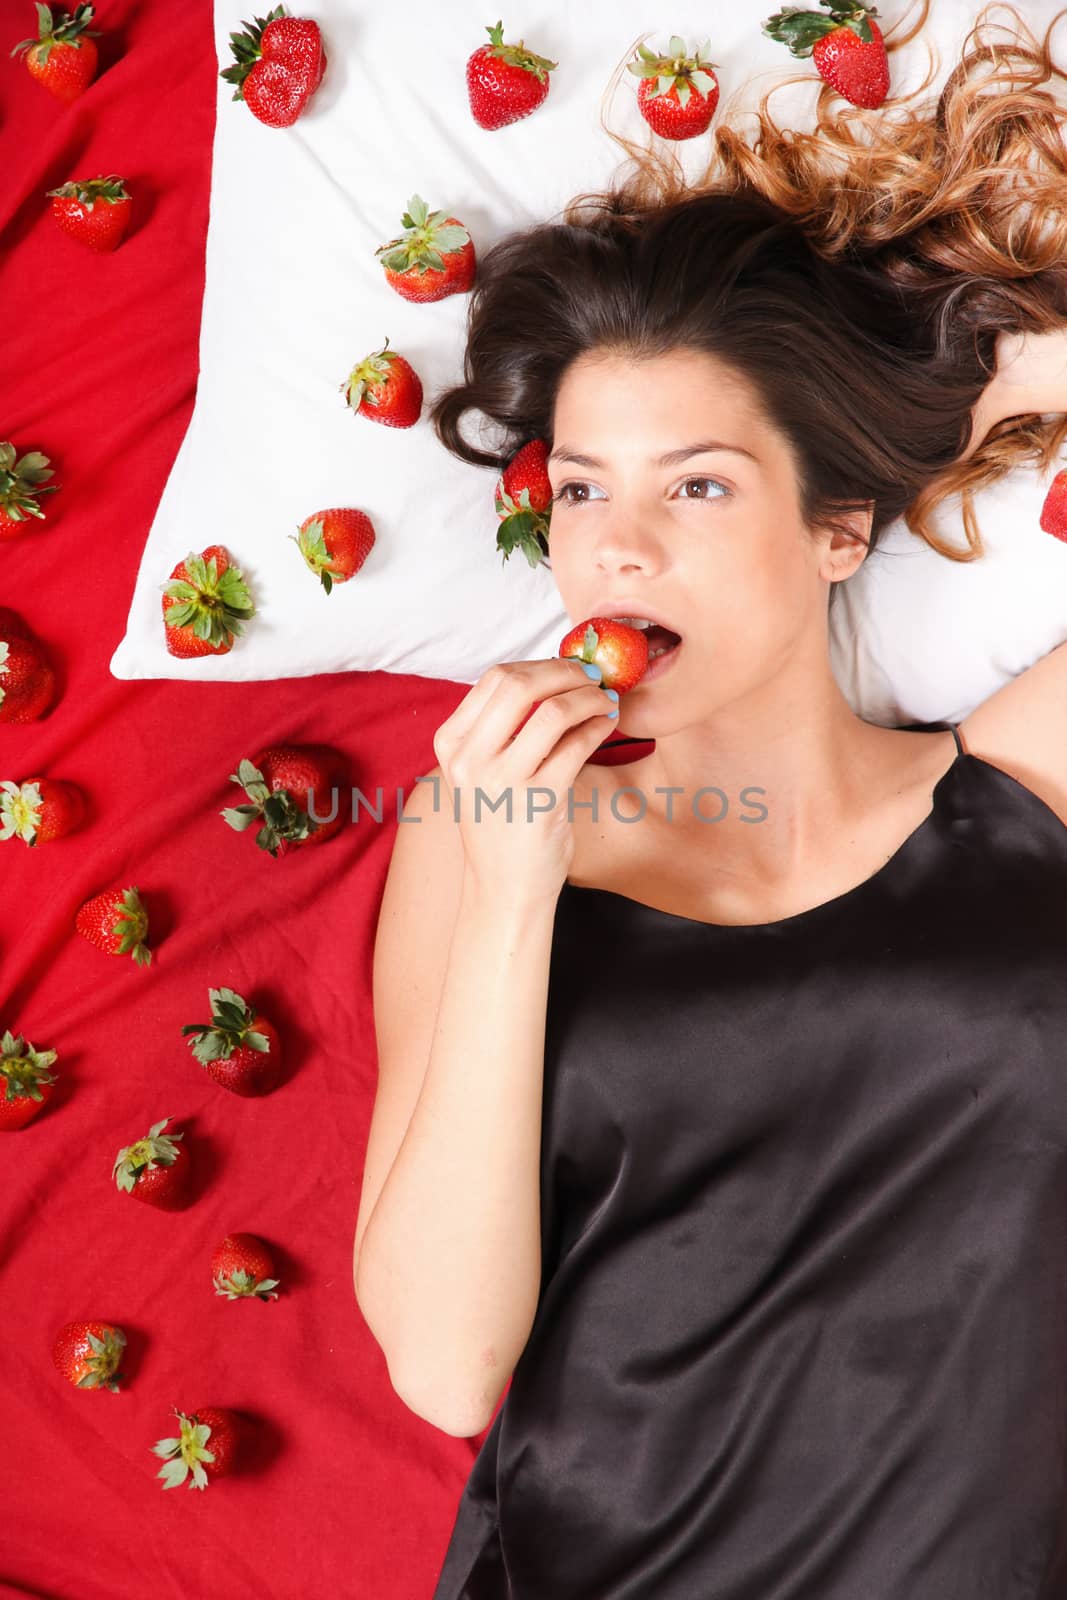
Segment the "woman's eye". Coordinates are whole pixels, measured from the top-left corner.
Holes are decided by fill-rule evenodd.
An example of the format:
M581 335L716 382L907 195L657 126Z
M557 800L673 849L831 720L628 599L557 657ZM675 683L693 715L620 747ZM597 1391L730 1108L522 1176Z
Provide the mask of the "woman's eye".
M555 502L562 501L567 504L574 504L587 503L583 500L574 500L569 496L568 491L578 489L588 490L594 486L580 482L570 482L561 486L560 490L552 497Z
M723 495L727 496L732 492L716 480L709 478L696 477L685 480L682 487L686 487L691 484L697 484L712 485L717 489L721 490ZM705 494L695 496L686 495L682 498L695 499L702 499L718 498L722 497Z
M596 489L593 485L578 480L563 484L553 497L553 501L568 504L578 504L589 503L589 491ZM687 488L692 484L709 485L722 492L718 494L703 493L695 495L686 494L680 497L685 499L706 500L728 497L732 492L717 480L706 477L692 477L683 481L681 488ZM587 491L582 497L577 498L570 492L580 490Z

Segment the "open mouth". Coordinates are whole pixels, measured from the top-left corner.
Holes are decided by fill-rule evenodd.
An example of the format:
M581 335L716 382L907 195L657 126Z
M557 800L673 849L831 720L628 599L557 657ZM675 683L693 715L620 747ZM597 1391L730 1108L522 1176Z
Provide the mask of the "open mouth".
M681 643L681 635L657 623L650 622L646 619L630 617L619 617L611 619L638 629L644 633L647 641L649 661L669 652Z

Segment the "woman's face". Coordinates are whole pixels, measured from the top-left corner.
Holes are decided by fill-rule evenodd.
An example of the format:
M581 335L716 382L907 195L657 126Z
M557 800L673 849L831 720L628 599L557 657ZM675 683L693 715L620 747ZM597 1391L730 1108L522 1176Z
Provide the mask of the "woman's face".
M619 726L632 733L665 736L758 689L780 673L826 668L828 653L827 610L830 582L852 573L864 557L864 546L823 530L814 536L801 521L792 448L761 411L755 391L741 375L701 352L678 351L646 361L598 352L581 357L566 370L557 398L549 472L554 496L549 543L551 569L566 610L575 624L592 615L643 616L647 605L683 639L666 671L621 696ZM869 533L869 513L850 524L863 538Z

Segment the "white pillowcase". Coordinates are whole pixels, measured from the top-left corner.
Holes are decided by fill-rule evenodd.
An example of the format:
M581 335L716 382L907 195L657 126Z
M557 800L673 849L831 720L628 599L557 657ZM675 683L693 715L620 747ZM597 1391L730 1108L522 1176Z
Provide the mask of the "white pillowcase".
M657 49L677 32L691 49L709 36L722 96L716 117L733 105L751 110L771 84L806 69L811 78L776 92L771 112L783 126L811 128L819 76L760 31L775 5L747 0L722 8L678 0L661 28L646 0L588 0L584 6L504 13L504 36L558 62L546 100L531 116L496 131L482 130L469 113L464 65L496 19L470 0L417 0L399 16L390 7L353 8L348 0L317 0L289 11L319 20L329 64L321 86L293 128L266 128L219 77L196 405L150 527L123 636L109 663L115 677L249 680L378 669L473 684L493 662L551 656L571 625L548 569L532 569L518 551L505 564L496 548L495 471L458 462L439 443L424 413L437 390L460 379L468 295L416 306L388 287L375 249L394 236L413 193L466 223L479 255L511 230L553 218L577 192L608 187L623 155L600 126L602 99L618 62L633 59L639 38ZM967 567L940 559L896 524L833 605L835 673L855 709L873 720L938 718L973 704L1067 634L1066 551L1036 527L1042 492L1030 474L1018 473L978 501L978 518L998 557ZM179 559L214 542L225 544L249 585L257 611L228 654L181 661L165 651L160 590ZM423 418L410 429L393 429L352 414L339 391L352 366L386 342L419 372L425 391ZM359 573L327 595L289 537L306 517L329 506L357 506L373 520L377 542ZM954 65L974 16L970 0L938 0L923 35L891 60L894 92L916 88L928 69L927 41L941 57L930 93ZM636 107L637 78L625 71L604 113L614 128L643 145L649 133ZM228 36L254 14L242 0L215 0L214 29L219 68L232 63ZM705 166L711 133L675 146L690 179ZM1052 0L1023 0L1019 8L1039 35L1056 11ZM882 0L877 12L884 31L912 8L898 0Z
M830 606L830 658L835 677L855 710L867 720L886 726L932 721L960 721L987 697L1067 639L1067 543L1040 529L1041 509L1058 468L1055 463L1043 473L1022 465L973 498L985 554L966 564L940 555L898 520L888 526L855 574L833 587ZM967 549L959 496L943 500L931 519L936 533L956 548Z

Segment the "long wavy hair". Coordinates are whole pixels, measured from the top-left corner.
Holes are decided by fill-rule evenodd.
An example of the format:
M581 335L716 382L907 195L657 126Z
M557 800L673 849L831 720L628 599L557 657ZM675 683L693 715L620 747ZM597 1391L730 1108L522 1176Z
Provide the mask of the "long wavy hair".
M934 60L921 87L872 111L844 104L827 84L819 85L813 131L782 130L767 110L776 88L811 77L808 68L764 93L747 136L733 100L718 109L706 171L687 180L672 142L654 136L642 147L601 123L631 162L606 191L578 194L555 219L507 235L482 256L469 302L462 381L436 394L428 416L442 444L461 460L500 469L530 439L551 440L556 393L568 365L588 350L650 359L678 348L703 351L744 374L793 452L803 522L851 531L842 518L874 503L868 550L895 518L949 559L970 561L984 553L972 496L1024 461L1047 469L1067 437L1067 416L1026 415L998 422L965 462L958 459L971 438L973 407L994 373L997 335L1067 327L1067 114L1051 89L1067 78L1051 57L1050 38L1065 5L1038 42L1011 5L1017 28L1006 40L994 38L987 4L964 41L962 57L934 100L915 105L938 71ZM934 509L951 494L959 494L968 548L947 544L930 525ZM497 428L491 443L468 441L459 424L473 410ZM920 32L931 0L921 0L921 14L908 32L883 34L890 57ZM615 68L606 103L633 51Z

